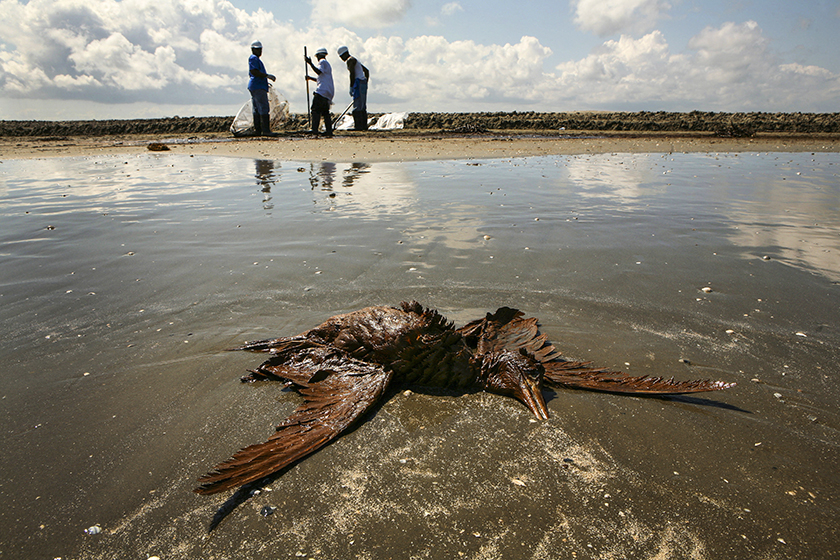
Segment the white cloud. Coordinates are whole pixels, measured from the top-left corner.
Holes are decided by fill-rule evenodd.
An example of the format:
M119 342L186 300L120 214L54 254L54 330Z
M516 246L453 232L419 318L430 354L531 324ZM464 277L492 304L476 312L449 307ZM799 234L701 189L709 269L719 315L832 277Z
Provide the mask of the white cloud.
M480 109L477 103L503 103L507 100L537 101L541 93L530 86L541 81L543 62L552 52L533 37L524 37L516 44L495 45L425 36L406 39L379 35L365 40L344 28L299 30L286 23L278 22L270 12L244 12L225 2L200 2L180 0L57 0L32 0L27 5L18 0L0 0L0 5L20 18L16 32L4 27L0 52L0 94L10 98L81 99L104 103L158 103L162 106L206 104L213 107L229 102L231 115L246 98L248 44L257 37L265 44L263 59L269 72L277 76L276 88L291 101L293 110L303 111L302 45L335 47L344 43L373 71L371 104L406 110ZM332 56L338 93L336 104L343 104L347 78L341 62ZM408 6L408 2L390 3L390 7Z
M742 24L728 23L716 28L707 27L689 41L689 52L673 55L663 35L657 30L636 40L626 35L615 41L608 41L586 58L558 65L557 98L588 100L588 108L652 106L659 109L690 110L753 111L824 110L836 102L840 88L840 77L822 68L780 63L770 48L770 43L755 22L749 21Z
M192 102L203 98L208 101L223 96L231 97L241 79L241 68L234 73L229 55L232 43L241 51L249 41L245 29L257 29L266 22L266 13L248 14L225 2L165 0L57 0L32 0L26 4L16 0L0 0L0 10L15 17L13 22L6 18L0 25L0 34L3 44L0 48L0 93L46 98L85 98L94 101L125 101ZM208 44L205 32L224 34L227 40Z
M666 1L660 0L572 0L575 11L575 23L581 30L593 32L602 37L614 35L618 33L633 34L644 33L652 30L658 21L666 16L671 7Z
M115 33L105 39L93 41L83 48L70 54L69 59L78 71L86 75L98 74L102 76L102 82L109 87L120 87L127 90L144 89L160 89L176 78L180 72L180 68L175 64L175 54L173 48L158 46L152 54L130 43L122 34Z
M780 65L780 71L790 74L799 76L802 79L807 79L811 78L818 79L830 80L834 77L830 71L813 65L805 66L796 63Z
M313 6L312 19L316 22L334 22L345 25L363 28L382 28L399 22L411 6L410 0L355 0L351 1L339 0L310 0Z
M371 71L370 107L375 111L444 111L605 109L654 110L835 110L840 94L840 76L823 68L779 60L756 22L730 23L704 29L689 41L687 52L674 53L660 30L637 37L626 34L602 44L585 57L544 68L553 51L531 36L504 45L471 41L452 41L440 36L397 37L380 34L366 39L343 27L299 29L261 9L254 12L240 10L224 0L0 0L0 12L9 16L0 21L0 118L21 118L19 111L33 109L35 118L51 118L45 111L63 114L87 102L98 110L133 111L148 117L158 110L189 114L233 114L247 98L247 59L251 40L260 39L265 46L263 59L269 72L277 76L276 88L290 101L294 112L306 112L301 47L327 46L334 69L337 107L348 103L346 70L333 51L344 43Z
M707 27L689 41L688 46L697 52L694 58L695 66L695 73L702 73L717 83L734 83L755 78L756 66L763 71L769 63L767 56L769 43L756 22L750 21L739 25L729 22L718 28Z
M453 15L458 12L463 12L464 10L460 3L456 2L449 2L451 3L444 4L441 9L441 14L445 16L449 16Z
M421 104L425 108L416 110L441 110L434 108L446 104L469 110L480 110L479 103L502 102L506 99L517 99L529 102L540 98L541 93L531 86L543 80L542 63L552 52L533 37L524 37L514 45L483 45L470 41L450 42L440 36L421 36L404 41L387 41L372 39L365 43L366 50L371 53L371 64L386 83L375 82L383 93L395 99L412 100L413 105ZM391 51L391 56L382 56L377 53Z
M444 17L450 17L459 12L463 12L464 9L459 2L450 2L442 6L440 10L440 15ZM427 25L431 27L436 27L441 25L441 19L436 16L426 16L425 19Z
M68 90L102 86L100 82L94 78L86 75L78 76L70 76L61 74L63 75L56 75L53 82L57 87Z
M590 107L612 103L630 103L653 97L657 98L666 93L663 89L669 77L669 69L674 66L673 58L668 51L668 46L660 32L655 31L639 39L623 36L617 41L608 41L597 51L581 60L564 63L558 66L559 75L558 84L566 96L574 97L582 94L591 103Z

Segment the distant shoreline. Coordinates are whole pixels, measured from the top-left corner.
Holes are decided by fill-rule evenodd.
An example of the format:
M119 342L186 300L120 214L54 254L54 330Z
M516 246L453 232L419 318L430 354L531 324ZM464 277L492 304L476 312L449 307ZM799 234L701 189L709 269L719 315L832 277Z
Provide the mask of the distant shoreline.
M164 144L165 153L241 157L307 162L366 162L504 158L571 154L701 152L840 152L840 113L657 113L586 112L554 113L408 113L404 129L389 131L337 132L333 139L315 138L306 131L306 115L293 115L278 132L278 138L234 138L229 129L233 117L177 117L154 119L83 121L0 121L0 160L147 153L151 143Z
M581 111L577 112L407 113L404 130L482 133L483 132L521 130L533 131L710 133L720 136L747 137L758 133L821 134L840 134L840 113L767 113L761 112L739 113L704 112L632 112ZM228 133L233 116L216 117L171 117L154 119L38 121L6 120L0 122L0 137L63 136L93 136L139 134L185 134ZM306 126L306 115L294 114L280 132L302 131Z

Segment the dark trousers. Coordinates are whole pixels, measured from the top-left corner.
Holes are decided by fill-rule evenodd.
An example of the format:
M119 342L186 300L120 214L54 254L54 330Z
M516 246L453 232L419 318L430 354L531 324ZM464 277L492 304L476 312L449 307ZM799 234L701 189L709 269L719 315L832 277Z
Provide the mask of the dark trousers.
M268 90L255 89L257 90L249 90L252 98L252 108L253 112L262 115L269 115L270 111L268 96Z
M332 124L330 110L330 101L326 98L318 94L314 94L311 108L312 128L312 132L317 134L319 130L321 117L323 116L325 124L325 135L332 135Z

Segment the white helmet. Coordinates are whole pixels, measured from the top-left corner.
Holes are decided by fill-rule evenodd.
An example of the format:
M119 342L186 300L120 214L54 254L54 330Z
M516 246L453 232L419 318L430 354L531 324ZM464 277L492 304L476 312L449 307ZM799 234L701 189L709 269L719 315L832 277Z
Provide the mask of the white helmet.
M258 48L256 49L261 49L263 48L261 42L259 41L255 41L251 44L251 48L253 49Z
M337 53L340 57L341 56L345 54L348 53L349 50L347 46L342 46L337 49Z
M322 55L326 56L328 53L327 49L322 47L323 48L319 48L315 53L316 56L321 55Z

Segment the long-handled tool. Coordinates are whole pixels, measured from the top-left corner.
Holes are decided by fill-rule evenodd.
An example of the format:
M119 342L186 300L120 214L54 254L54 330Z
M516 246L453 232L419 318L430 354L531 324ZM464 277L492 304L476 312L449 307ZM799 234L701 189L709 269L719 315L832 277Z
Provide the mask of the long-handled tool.
M343 117L353 105L353 101L350 102L350 103L344 111L336 118L334 122L334 126L338 125L338 124L341 120Z
M310 101L309 80L309 72L308 74L309 66L307 61L308 57L307 52L307 48L308 47L304 46L304 55L305 77L307 97L308 123L308 127L311 129L312 125L312 121Z

